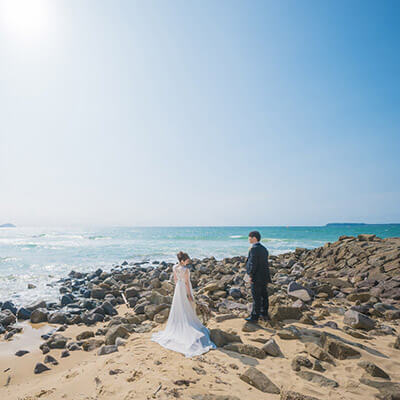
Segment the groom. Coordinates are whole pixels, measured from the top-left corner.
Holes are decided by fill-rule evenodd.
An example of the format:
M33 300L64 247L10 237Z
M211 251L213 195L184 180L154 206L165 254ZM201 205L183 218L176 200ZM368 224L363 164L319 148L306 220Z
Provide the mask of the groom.
M249 251L246 267L247 274L249 274L253 299L252 311L250 317L244 318L247 321L257 322L260 316L265 320L269 320L268 309L269 305L268 300L267 283L272 283L269 270L268 259L268 251L260 242L261 236L258 231L251 231L248 236L249 243L252 245Z

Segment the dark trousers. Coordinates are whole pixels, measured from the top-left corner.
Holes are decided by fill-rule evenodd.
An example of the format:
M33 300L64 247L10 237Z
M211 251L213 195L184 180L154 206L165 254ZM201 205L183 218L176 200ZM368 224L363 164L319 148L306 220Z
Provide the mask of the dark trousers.
M267 287L267 283L253 282L251 285L251 291L253 299L253 303L252 307L251 316L253 318L259 318L261 314L264 316L268 315L268 311L269 305Z

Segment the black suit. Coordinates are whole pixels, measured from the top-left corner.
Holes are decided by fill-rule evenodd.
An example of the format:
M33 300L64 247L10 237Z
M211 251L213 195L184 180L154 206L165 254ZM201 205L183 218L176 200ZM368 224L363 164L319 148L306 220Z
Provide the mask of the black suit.
M253 298L253 305L251 314L251 318L258 319L260 315L268 316L268 310L269 304L268 299L267 284L272 282L269 269L268 260L268 251L260 242L256 242L250 249L246 265L246 270L252 280L251 286L251 290Z

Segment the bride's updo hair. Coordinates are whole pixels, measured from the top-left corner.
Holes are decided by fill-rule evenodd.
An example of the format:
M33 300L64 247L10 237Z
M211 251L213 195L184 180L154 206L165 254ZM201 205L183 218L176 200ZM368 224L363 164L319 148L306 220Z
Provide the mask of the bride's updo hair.
M177 255L177 257L180 263L181 262L182 262L186 260L190 259L190 258L187 253L180 251Z

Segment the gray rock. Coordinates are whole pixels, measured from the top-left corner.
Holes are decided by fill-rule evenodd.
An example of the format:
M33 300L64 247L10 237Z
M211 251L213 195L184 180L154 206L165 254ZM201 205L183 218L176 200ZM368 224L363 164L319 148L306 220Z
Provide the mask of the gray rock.
M345 324L357 329L372 330L375 326L375 321L370 318L369 317L354 310L349 310L345 312L343 321Z
M266 354L274 357L278 357L282 355L281 349L273 338L271 338L266 342L262 348L262 349Z
M44 363L48 364L57 365L58 365L58 361L52 356L50 355L46 355L45 360L44 358Z
M296 373L301 378L313 383L315 383L323 387L328 387L335 388L339 386L337 382L322 375L309 371L300 371Z
M240 375L240 379L252 386L265 393L278 394L280 393L280 389L264 374L255 367L249 367L244 373Z
M67 318L65 314L63 312L57 311L55 312L54 312L49 315L48 316L48 322L53 323L60 324L64 324L67 322Z
M217 347L222 347L227 344L235 342L242 342L241 338L238 335L223 331L223 330L216 328L212 329L210 329L210 338L212 342L214 342Z
M291 391L283 391L282 389L281 393L280 400L321 400L319 399L314 397L301 394L297 392Z
M287 291L288 295L296 298L301 300L305 302L311 301L312 299L311 293L308 289L294 281L288 285Z
M12 324L16 322L16 318L12 311L6 309L0 312L0 323L3 327L7 327L7 326Z
M38 363L35 365L34 372L35 374L39 374L45 371L47 371L51 369L47 367L47 366L42 363Z
M100 356L103 355L111 354L111 353L119 351L118 350L118 346L114 345L104 345L99 349L97 354Z
M257 358L262 359L266 358L266 353L261 349L255 346L250 344L236 343L230 343L222 347L226 350L234 351L235 352Z
M107 345L111 345L115 344L115 341L117 337L126 338L128 338L130 334L128 330L124 327L121 325L117 325L119 326L114 326L108 329L108 330L105 336L105 344Z
M46 322L48 317L48 312L46 309L42 308L38 308L31 312L30 320L33 324L34 323Z
M80 341L81 340L87 339L95 336L94 332L92 331L84 331L80 333L76 336L76 339Z
M25 350L20 350L16 352L15 355L19 357L23 356L24 355L29 353L29 351Z
M375 364L371 362L362 360L357 365L364 369L367 373L374 377L379 377L381 378L390 380L390 378L388 374L383 370Z
M344 343L337 339L331 337L325 334L325 331L321 336L321 342L325 350L334 357L340 360L351 358L357 358L361 356L360 352L352 347Z
M312 368L313 365L311 361L306 357L301 355L297 355L293 360L292 359L291 366L294 371L300 371L301 369L301 367Z

